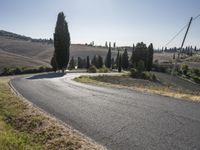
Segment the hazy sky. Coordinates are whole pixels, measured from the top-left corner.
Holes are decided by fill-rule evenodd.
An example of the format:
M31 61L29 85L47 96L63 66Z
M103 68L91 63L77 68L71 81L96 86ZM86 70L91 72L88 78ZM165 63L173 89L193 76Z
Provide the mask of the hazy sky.
M95 40L95 44L104 44L106 40L112 42L116 41L117 45L130 45L142 41L148 44L152 42L155 47L162 47L188 22L191 16L197 16L200 12L200 0L0 0L0 29L6 30L36 38L48 38L52 37L54 31L57 15L62 10L66 16L66 19L68 23L71 36L72 43L88 43ZM186 41L186 45L196 45L200 47L200 17L194 21ZM184 32L177 39L169 45L171 47L180 45Z

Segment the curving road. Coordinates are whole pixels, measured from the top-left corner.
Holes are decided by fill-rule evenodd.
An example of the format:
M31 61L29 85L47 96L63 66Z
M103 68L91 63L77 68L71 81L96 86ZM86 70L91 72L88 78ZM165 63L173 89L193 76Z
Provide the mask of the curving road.
M81 73L71 73L64 76L58 76L54 74L35 75L35 76L28 78L17 78L11 81L12 85L27 99L39 107L70 125L108 148L114 150L144 150L142 149L153 150L157 149L164 150L195 150L200 149L200 103L178 100L171 98L124 89L117 89L105 87L100 87L78 83L72 80L74 77L82 75Z

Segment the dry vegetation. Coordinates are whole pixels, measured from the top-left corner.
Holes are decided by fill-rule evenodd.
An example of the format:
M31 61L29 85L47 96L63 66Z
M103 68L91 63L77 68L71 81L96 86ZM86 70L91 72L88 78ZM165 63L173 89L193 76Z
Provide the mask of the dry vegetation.
M200 92L194 92L189 90L185 90L172 86L167 85L159 82L155 82L139 79L134 79L126 75L124 76L108 76L104 75L106 76L82 76L78 78L75 78L75 82L76 81L84 83L96 84L98 85L115 87L120 88L126 88L140 91L157 94L181 99L188 100L200 101Z
M49 63L51 58L53 54L53 50L54 50L53 44L51 44L36 42L27 41L16 39L11 39L3 37L0 36L0 70L5 67L9 67L11 66L15 67L20 66L30 67L35 66L49 66ZM91 58L95 55L100 55L104 57L107 53L107 49L105 48L88 46L75 44L72 44L70 50L70 57L74 56L75 58L79 56L83 57L90 56ZM116 55L117 51L112 53L114 54L112 55Z
M40 111L27 102L16 96L12 93L8 85L9 78L0 78L0 138L0 149L5 150L11 149L20 150L27 149L25 150L32 149L38 149L44 150L42 149L78 150L76 149L84 150L88 149L95 150L105 149L104 148L96 144L92 141L69 127L65 126L55 119L50 117L43 112Z

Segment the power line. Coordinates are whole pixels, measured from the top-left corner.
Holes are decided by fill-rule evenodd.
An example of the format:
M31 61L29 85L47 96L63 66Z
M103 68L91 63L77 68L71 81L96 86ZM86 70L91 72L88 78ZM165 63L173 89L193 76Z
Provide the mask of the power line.
M187 24L182 28L181 29L175 36L173 36L165 45L165 47L171 43L184 29L189 25Z
M194 17L193 21L197 19L199 16L200 18L200 14L198 15L195 17Z
M165 47L171 43L184 29L188 26L188 22L185 26L184 25L182 29L181 27L181 30L176 34L174 34L176 35L172 37L165 45ZM198 15L195 17L194 17L193 21L194 21L200 17L200 14Z

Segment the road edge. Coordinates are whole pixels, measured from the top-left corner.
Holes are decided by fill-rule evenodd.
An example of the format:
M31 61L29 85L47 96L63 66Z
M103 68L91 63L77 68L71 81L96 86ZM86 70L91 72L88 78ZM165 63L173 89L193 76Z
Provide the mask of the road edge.
M14 86L12 85L12 81L16 79L17 78L13 78L9 80L8 84L10 89L12 93L18 97L26 104L31 108L31 107L36 109L40 113L46 117L49 118L57 123L63 127L69 130L71 130L71 132L77 135L81 138L89 143L91 143L95 145L101 149L102 150L109 150L106 147L98 143L94 140L77 130L75 129L74 128L63 121L57 118L53 115L47 112L39 107L33 103L31 102L18 92Z

